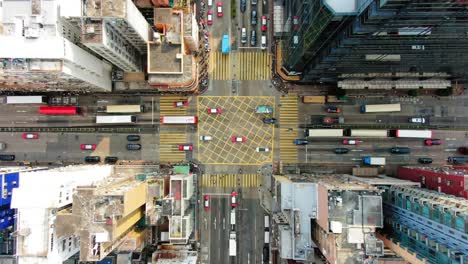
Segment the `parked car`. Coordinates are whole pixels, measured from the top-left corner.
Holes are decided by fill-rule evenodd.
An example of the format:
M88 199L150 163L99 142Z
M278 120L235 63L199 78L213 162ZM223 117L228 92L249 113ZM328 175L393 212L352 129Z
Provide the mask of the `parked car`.
M251 13L251 25L257 25L257 12L256 10L252 10Z
M207 13L207 23L208 25L212 25L213 23L213 12L212 10L208 10Z
M210 209L210 196L208 195L204 195L203 202L204 206L204 210L206 210L206 211Z
M233 208L237 206L236 197L237 197L237 193L234 191L232 191L231 194L231 207L233 207Z
M264 50L267 48L266 37L267 36L263 35L261 37L261 49Z
M418 162L422 164L430 164L434 161L433 160L432 158L428 158L424 157L422 158L418 158Z
M82 149L80 150L95 150L96 148L96 144L81 144L80 148Z
M241 0L240 3L240 9L243 14L246 10L246 0Z
M459 153L466 155L468 155L468 147L460 147L457 149Z
M222 112L222 108L211 108L207 109L208 114L221 114Z
M105 157L105 162L108 163L116 163L118 161L118 157L114 156L109 156Z
M178 145L179 152L180 151L192 151L193 149L193 145L189 144L180 144L182 145Z
M128 135L127 138L128 141L138 141L140 140L140 136L138 135Z
M412 123L417 123L422 124L426 123L426 121L424 117L413 117L409 119L409 122Z
M23 133L22 137L24 138L22 139L38 139L38 134L36 133Z
M425 141L424 139L424 144L428 146L436 145L440 145L442 144L442 140L438 139L426 139Z
M324 110L328 113L341 113L341 109L340 107L330 106L332 107L328 107Z
M251 4L252 6L257 5L257 0L251 0Z
M213 0L208 0L208 6L210 9L213 5Z
M334 151L336 154L345 154L349 152L349 149L345 148L335 148Z
M100 162L100 157L98 156L86 156L85 158L85 162L90 163L96 163Z
M223 16L223 12L222 9L223 5L222 2L218 2L217 5L217 15L218 17L222 17Z
M130 143L132 144L127 144L127 150L140 150L141 148L141 144L136 144Z
M258 152L269 152L269 148L263 147L257 147L256 150Z
M241 43L243 44L247 43L247 36L246 29L244 26L241 30Z
M15 159L15 155L9 154L1 154L0 157L0 161L14 161Z
M212 136L202 136L204 135L200 136L200 140L203 141L211 141L212 140Z
M4 150L6 147L6 143L2 142L0 142L0 150Z
M362 141L355 139L344 139L343 142L344 145L357 145L361 143L362 143Z
M252 29L254 30L251 30L251 38L250 42L251 46L256 46L257 42L256 35L256 30Z
M411 152L410 148L406 147L392 147L390 150L391 153L396 154L409 154Z
M246 138L244 137L237 136L233 136L231 139L232 142L237 142L244 143L246 140Z
M277 120L276 118L264 118L262 119L264 123L269 124L275 124Z
M262 16L261 19L261 30L264 32L268 31L267 30L267 16Z
M308 144L308 140L306 139L296 139L292 142L296 145L306 145Z
M178 101L173 103L174 107L184 107L188 106L188 101Z

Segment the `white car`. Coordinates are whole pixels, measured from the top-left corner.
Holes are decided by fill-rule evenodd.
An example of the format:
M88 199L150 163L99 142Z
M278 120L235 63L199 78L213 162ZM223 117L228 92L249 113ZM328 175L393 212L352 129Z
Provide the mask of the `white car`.
M269 148L263 147L257 147L256 150L258 152L269 152Z
M426 121L424 117L414 117L409 119L410 123L417 123L424 124Z
M200 136L200 140L203 141L211 141L212 140L212 136Z

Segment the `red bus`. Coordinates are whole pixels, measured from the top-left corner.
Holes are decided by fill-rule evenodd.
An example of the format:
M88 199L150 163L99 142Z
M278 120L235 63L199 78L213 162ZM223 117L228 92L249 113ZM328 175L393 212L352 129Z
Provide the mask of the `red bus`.
M77 115L78 113L78 107L74 106L43 106L39 107L39 113L45 115Z
M161 124L196 124L198 119L197 116L162 116L161 119Z

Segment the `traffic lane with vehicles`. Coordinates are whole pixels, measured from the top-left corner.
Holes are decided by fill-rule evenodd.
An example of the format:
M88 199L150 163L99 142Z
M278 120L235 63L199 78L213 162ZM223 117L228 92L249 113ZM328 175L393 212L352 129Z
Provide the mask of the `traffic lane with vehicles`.
M229 0L217 1L213 0L213 5L210 9L207 5L204 12L204 18L207 22L207 14L208 10L212 10L213 14L213 25L206 25L206 28L209 33L210 47L211 51L221 51L221 39L224 34L229 34L231 25L231 4ZM220 17L218 16L217 7L217 3L222 3L222 7L223 15Z
M58 133L38 133L38 139L33 139L27 140L22 138L22 133L0 133L0 141L7 143L4 153L15 154L16 161L39 162L70 162L83 163L86 156L99 156L103 163L106 156L118 157L118 161L139 160L157 161L159 154L159 148L157 144L157 138L151 135L141 135L141 141L127 141L127 134L99 134L77 133L73 134L69 133L64 134ZM127 150L127 143L142 144L141 150ZM96 150L81 150L81 144L96 144Z
M237 209L239 223L237 226L237 239L242 243L238 243L238 253L239 263L262 263L263 235L263 215L264 209L260 206L259 193L260 189L254 188L244 189L238 194L238 202L239 204Z
M211 207L207 214L209 215L208 220L208 225L210 230L209 241L209 263L217 264L218 263L229 263L229 234L231 229L230 222L230 212L231 208L230 201L230 192L227 191L222 193L215 193L211 194Z
M319 138L313 139L309 138L309 144L306 146L298 146L300 162L333 163L360 164L363 156L378 156L387 157L387 164L398 164L405 163L418 164L418 158L428 157L433 159L433 164L447 164L447 157L461 155L457 152L457 148L464 145L466 140L464 131L446 131L438 130L434 132L434 138L443 140L443 145L426 146L423 139L391 138L358 138L362 141L357 145L346 145L342 144L342 140L350 137L346 137L333 139L329 138ZM392 147L408 147L412 150L410 154L393 154L389 152ZM350 151L346 154L337 154L334 152L335 148L346 148Z

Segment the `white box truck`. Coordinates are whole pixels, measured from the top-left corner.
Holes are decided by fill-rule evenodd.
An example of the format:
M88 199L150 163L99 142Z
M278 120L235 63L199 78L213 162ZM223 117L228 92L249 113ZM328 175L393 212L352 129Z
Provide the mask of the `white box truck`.
M230 234L229 245L229 256L236 256L237 249L236 246L236 234L235 232L231 232Z

